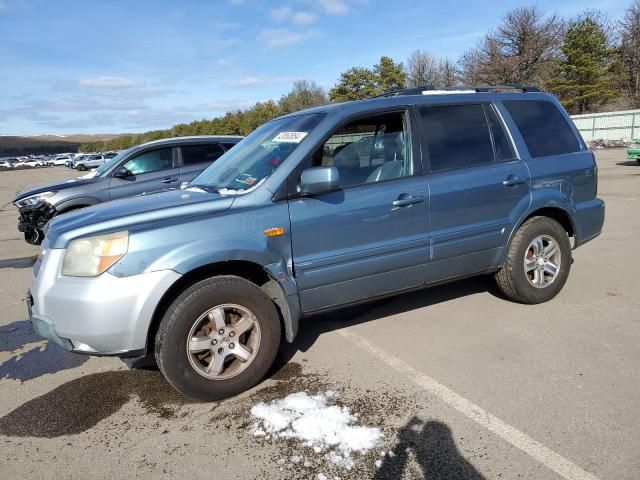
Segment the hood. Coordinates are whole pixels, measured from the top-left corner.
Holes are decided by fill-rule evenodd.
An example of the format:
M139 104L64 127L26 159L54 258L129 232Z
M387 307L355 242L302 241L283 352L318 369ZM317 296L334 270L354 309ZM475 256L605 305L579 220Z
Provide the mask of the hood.
M147 228L152 224L169 221L179 222L191 217L202 215L208 215L229 209L233 202L233 197L229 196L223 197L218 194L191 190L174 190L164 192L133 197L104 203L74 211L53 218L48 227L46 234L50 248L64 248L71 239L125 230L134 230Z
M99 182L103 180L101 177L86 178L78 177L61 182L51 183L27 190L18 193L12 203L18 201L35 194L50 191L58 191ZM51 198L55 200L55 196Z

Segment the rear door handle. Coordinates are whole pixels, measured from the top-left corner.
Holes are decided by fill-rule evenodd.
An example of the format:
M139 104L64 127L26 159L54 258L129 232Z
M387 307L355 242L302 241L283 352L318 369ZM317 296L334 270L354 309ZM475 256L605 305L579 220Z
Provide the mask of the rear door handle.
M162 180L161 183L166 184L168 184L173 183L178 181L178 178L171 177L167 177Z
M510 187L526 183L527 181L526 179L515 175L509 175L509 176L501 182L505 186Z
M407 194L403 194L396 200L392 204L394 208L409 206L415 204L420 203L424 201L424 197L420 196L412 196Z

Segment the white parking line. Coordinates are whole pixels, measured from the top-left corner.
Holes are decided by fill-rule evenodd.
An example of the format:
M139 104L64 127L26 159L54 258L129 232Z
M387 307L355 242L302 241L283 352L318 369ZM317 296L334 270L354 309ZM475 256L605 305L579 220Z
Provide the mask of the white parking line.
M403 361L381 349L376 345L347 329L337 330L340 335L354 343L367 352L377 358L415 383L425 390L435 395L447 404L501 438L524 452L567 480L599 480L596 476L586 471L512 426L506 423L472 402L466 399L434 379L412 367Z

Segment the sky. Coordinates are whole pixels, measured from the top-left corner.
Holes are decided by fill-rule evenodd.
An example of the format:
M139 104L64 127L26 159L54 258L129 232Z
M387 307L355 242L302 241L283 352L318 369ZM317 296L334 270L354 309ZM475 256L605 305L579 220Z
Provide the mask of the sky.
M516 1L479 2L472 0L439 1L373 0L107 0L0 0L0 135L20 135L92 133L135 133L216 116L266 100L279 98L289 90L296 79L309 79L328 89L335 84L342 72L354 66L372 67L383 54L402 62L417 48L457 61L458 56L479 41L511 8L529 4ZM614 20L621 17L631 0L567 0L562 2L542 0L535 3L545 11L571 17L586 8L598 9Z

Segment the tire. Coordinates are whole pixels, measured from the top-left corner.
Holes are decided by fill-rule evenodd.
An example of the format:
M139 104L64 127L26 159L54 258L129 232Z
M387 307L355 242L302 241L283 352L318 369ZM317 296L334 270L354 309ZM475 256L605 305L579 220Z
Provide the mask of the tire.
M219 276L203 280L188 288L173 301L162 318L155 340L155 354L159 369L170 384L181 393L196 400L213 401L243 392L260 382L274 362L279 346L281 334L280 318L273 301L251 282L236 276ZM252 326L250 330L232 337L234 328L241 324L239 319L234 326L230 325L238 312L243 313L241 320L250 319ZM227 359L220 373L206 373L207 368L214 364L215 351L226 350L220 358ZM189 338L202 340L208 346L198 354L190 352ZM245 353L252 352L250 361L243 362L231 352L242 346ZM221 307L227 324L224 335L219 335L219 316L215 316L213 312L220 312ZM209 346L209 340L216 341L216 346ZM196 325L204 325L203 329L198 330ZM213 327L208 333L208 325ZM243 339L248 345L242 345ZM211 316L205 315L210 310ZM203 345L196 342L194 346Z
M85 165L83 164L79 164L77 167L78 170L81 171L85 171L86 169Z
M514 301L526 304L536 304L548 301L555 297L563 287L569 275L572 260L571 251L571 245L565 229L556 221L547 217L537 216L529 219L520 227L514 236L509 247L505 264L495 275L497 285L505 296ZM552 241L558 246L557 252L553 254ZM555 276L551 272L559 262L559 268L555 268ZM543 253L538 256L535 255L540 249Z

